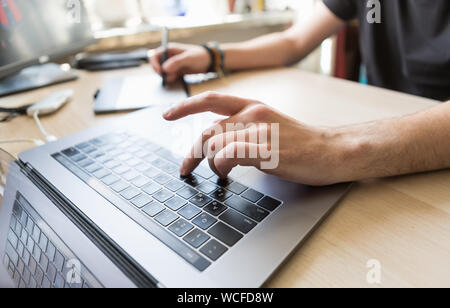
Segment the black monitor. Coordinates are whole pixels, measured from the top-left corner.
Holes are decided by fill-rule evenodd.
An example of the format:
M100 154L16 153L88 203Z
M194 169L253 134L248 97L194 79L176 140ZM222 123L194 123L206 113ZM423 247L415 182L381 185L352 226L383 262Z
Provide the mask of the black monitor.
M87 14L82 0L0 0L0 79L13 74L28 66L40 64L75 53L95 42L93 36Z

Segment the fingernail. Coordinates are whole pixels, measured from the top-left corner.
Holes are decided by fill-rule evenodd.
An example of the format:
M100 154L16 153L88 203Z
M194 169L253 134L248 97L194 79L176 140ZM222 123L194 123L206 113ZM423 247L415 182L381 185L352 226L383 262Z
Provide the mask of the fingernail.
M165 111L163 115L163 116L167 118L168 117L171 115L172 111L172 109L168 109L170 110Z

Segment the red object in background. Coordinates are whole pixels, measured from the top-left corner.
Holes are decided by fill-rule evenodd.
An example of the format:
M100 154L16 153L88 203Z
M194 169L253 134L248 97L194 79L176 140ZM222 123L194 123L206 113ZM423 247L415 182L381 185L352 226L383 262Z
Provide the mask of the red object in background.
M345 79L347 79L348 76L347 71L347 50L346 46L347 38L347 28L343 28L339 33L337 37L336 57L335 66L335 77Z
M349 25L341 30L338 35L337 40L336 52L335 71L334 75L335 77L354 81L358 81L360 76L361 56L359 44L359 31L358 26L354 25Z
M16 22L18 22L22 20L22 15L16 4L14 0L3 0L7 2L8 7L12 13L13 16ZM0 4L0 23L6 26L10 25L6 15L5 9L2 4L1 6Z
M229 4L229 9L230 13L234 13L235 5L236 0L228 0Z

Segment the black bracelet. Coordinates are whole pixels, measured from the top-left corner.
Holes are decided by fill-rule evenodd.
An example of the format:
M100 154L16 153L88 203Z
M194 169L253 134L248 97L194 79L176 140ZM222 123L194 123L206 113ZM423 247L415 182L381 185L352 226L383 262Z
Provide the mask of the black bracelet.
M210 56L211 64L209 67L207 72L215 72L216 70L216 60L214 52L207 44L203 44L202 47L205 48Z
M221 48L219 43L217 42L211 42L216 48L220 55L221 61L221 68L222 72L225 72L225 54L223 50Z

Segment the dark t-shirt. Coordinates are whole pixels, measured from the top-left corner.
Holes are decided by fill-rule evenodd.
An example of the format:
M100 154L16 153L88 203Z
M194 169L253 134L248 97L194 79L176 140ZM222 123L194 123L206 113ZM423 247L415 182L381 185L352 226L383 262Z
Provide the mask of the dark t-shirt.
M450 99L450 0L379 0L381 7L380 13L381 23L369 23L367 16L375 6L367 6L378 1L360 0L323 0L326 6L338 17L347 21L355 18L359 18L360 26L361 47L363 60L367 70L369 84L377 86L444 101Z

